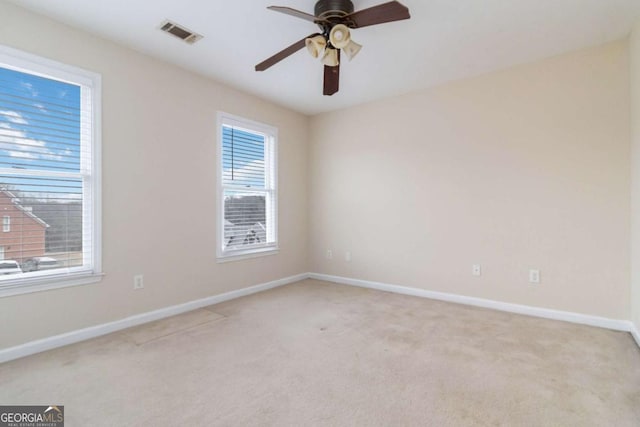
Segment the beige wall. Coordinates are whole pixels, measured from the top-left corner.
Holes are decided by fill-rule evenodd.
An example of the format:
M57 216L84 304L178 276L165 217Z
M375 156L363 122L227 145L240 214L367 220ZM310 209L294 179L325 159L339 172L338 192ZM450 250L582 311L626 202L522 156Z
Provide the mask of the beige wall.
M103 265L106 276L100 284L0 299L0 349L36 339L118 319L131 315L301 273L307 271L307 213L306 186L308 118L191 73L41 17L0 1L0 43L100 73L103 79ZM216 113L218 109L279 127L279 227L281 250L279 255L217 265L215 257ZM133 291L133 274L145 274L145 290ZM189 209L170 209L178 204Z
M637 329L640 330L640 21L638 21L630 38L631 78L631 88L632 110L631 116L632 132L632 201L632 259L631 263L632 269L631 291L632 309L632 318Z
M0 349L37 339L307 271L320 272L621 319L629 319L630 171L629 66L627 44L620 42L396 98L308 118L188 72L41 17L0 1L0 43L103 74L103 261L106 278L99 284L0 299ZM279 127L280 255L218 265L215 261L215 115L218 109ZM542 284L527 284L527 269L540 268ZM132 291L132 275L145 274L145 290ZM191 207L177 218L169 207L178 204ZM471 277L473 263L483 264L482 278ZM638 30L631 50L636 63L639 57ZM640 318L639 291L635 285L636 318ZM352 262L344 261L344 251L352 251ZM333 260L325 259L325 250L333 250ZM640 115L635 111L634 122L640 129ZM640 85L635 77L635 100Z
M628 43L620 42L350 109L316 116L311 120L310 177L310 258L312 271L529 305L629 320L630 166ZM528 284L528 269L541 269L542 284ZM470 274L473 263L482 264L483 276L476 279ZM344 251L352 252L352 262L345 262ZM333 260L326 259L325 250L333 250Z

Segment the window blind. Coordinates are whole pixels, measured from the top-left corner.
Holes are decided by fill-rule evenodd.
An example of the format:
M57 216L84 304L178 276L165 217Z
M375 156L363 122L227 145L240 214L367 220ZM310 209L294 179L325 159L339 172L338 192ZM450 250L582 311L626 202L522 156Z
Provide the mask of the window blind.
M9 217L9 230L0 234L0 258L18 261L23 273L0 275L0 281L33 276L70 273L93 269L94 261L92 182L93 178L92 137L93 133L92 88L89 84L58 79L0 64L0 210L2 217Z
M273 246L276 242L275 223L276 215L273 136L262 132L227 123L222 125L222 146L221 150L223 222L222 231L223 235L222 248L225 253L235 253Z

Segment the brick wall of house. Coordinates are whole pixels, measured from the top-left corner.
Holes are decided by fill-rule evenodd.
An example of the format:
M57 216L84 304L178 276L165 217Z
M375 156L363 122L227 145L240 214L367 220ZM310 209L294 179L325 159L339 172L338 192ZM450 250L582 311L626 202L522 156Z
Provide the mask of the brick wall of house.
M13 202L9 194L0 190L0 257L21 262L30 257L39 256L43 256L45 252L45 234L46 226L42 223L25 212ZM5 231L5 217L10 217L9 231Z

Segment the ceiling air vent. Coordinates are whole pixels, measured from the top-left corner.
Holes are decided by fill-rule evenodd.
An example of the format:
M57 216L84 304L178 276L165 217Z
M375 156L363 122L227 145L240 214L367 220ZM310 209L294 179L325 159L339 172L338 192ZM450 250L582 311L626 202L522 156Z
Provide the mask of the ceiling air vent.
M185 28L185 27L170 21L166 20L161 24L160 28L161 30L179 38L189 44L193 44L197 41L204 37L203 36Z

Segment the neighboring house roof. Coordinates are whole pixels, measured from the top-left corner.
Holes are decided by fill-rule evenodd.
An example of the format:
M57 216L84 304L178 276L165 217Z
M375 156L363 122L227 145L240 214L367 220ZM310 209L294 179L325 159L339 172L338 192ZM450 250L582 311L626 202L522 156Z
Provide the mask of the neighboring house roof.
M14 205L18 209L27 216L31 218L45 227L49 227L49 225L41 219L32 213L31 208L23 207L20 203L20 199L16 195L4 188L0 188L0 192L5 194L11 201Z
M267 239L267 235L265 226L259 222L252 224L236 225L226 220L225 219L224 233L225 241L227 249L240 248L245 245L259 243L266 243Z

